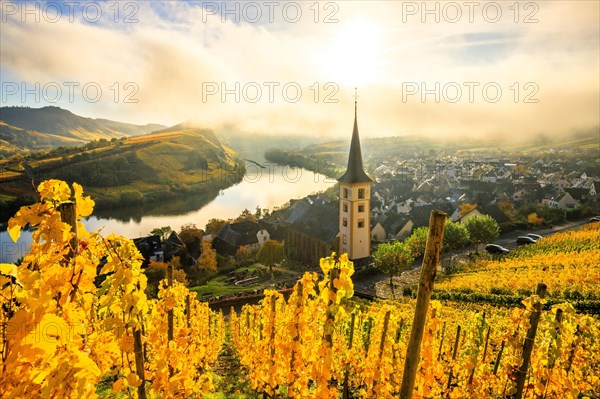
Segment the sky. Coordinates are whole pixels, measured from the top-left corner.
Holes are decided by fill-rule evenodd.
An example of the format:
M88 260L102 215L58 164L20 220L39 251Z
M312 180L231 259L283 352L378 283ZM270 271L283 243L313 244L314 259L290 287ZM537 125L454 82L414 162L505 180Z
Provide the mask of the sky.
M360 132L364 138L412 134L445 137L454 135L520 137L531 135L559 136L582 131L597 131L600 125L600 1L376 1L124 1L26 2L1 0L0 61L1 104L36 107L56 105L80 115L143 124L148 123L175 124L189 120L202 127L234 129L244 133L295 134L318 138L338 138L350 135L357 91Z

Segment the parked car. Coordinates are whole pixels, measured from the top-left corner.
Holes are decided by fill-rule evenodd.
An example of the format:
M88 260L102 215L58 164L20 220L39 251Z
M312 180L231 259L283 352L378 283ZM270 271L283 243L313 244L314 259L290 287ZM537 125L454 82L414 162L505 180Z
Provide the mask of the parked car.
M527 236L531 238L532 238L537 241L538 240L544 237L540 236L542 235L531 233L527 234Z
M588 222L589 223L600 222L600 216L597 216L590 218Z
M532 244L536 243L536 240L534 238L527 236L519 236L516 241L517 245L525 245Z
M505 254L509 252L510 252L510 250L506 248L496 244L487 244L485 248L486 251L491 254Z

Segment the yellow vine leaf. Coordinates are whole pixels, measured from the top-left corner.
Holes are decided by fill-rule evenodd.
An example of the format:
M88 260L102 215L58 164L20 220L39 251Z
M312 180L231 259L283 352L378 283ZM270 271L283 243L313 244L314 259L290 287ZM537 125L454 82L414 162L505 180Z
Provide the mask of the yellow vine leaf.
M16 265L12 264L3 263L1 264L0 265L0 275L17 278L18 269Z

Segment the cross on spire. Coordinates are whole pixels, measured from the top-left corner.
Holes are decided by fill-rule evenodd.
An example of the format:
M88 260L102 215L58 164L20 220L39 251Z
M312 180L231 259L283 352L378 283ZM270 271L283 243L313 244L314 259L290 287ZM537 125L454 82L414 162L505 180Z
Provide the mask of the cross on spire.
M355 90L354 96L355 102L355 116L356 118L357 110L357 100L358 98L357 89L355 86L354 90Z

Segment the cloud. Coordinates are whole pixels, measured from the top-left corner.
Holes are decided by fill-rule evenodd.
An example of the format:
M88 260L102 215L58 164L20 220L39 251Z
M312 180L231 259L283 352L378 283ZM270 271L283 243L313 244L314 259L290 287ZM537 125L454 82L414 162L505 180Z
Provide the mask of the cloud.
M269 11L267 3L257 2L254 10L245 2L230 2L227 16L220 2L136 2L135 23L122 23L129 10L122 9L116 24L109 3L103 4L104 19L91 23L80 16L71 23L66 17L57 22L22 20L22 15L2 13L1 74L29 84L51 82L96 82L102 89L102 98L94 103L82 101L79 91L73 103L64 95L58 105L86 115L141 123L156 122L172 125L188 119L209 127L232 126L243 132L312 135L316 138L348 136L353 112L353 86L359 85L361 133L365 136L412 134L448 135L457 134L559 134L599 126L599 4L595 2L539 2L519 3L518 16L512 2L497 2L502 14L497 22L489 22L497 15L490 5L469 10L460 2L430 2L426 11L420 2L324 2L320 3L282 2ZM454 5L461 11L460 21L450 22ZM7 104L20 104L20 95L9 96ZM260 18L254 22L255 10L260 9ZM124 102L127 95L137 103ZM24 105L41 106L28 100Z

